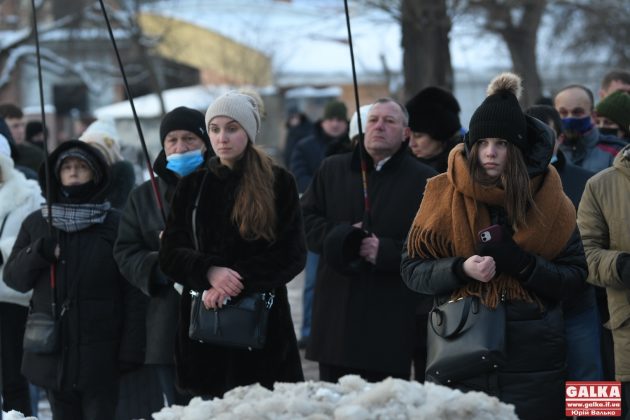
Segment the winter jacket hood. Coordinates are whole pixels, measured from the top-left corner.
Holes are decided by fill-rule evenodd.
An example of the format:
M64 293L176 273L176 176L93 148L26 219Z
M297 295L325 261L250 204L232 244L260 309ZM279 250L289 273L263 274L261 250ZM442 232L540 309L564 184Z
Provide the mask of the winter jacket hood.
M31 199L35 196L43 200L39 186L36 181L26 179L23 173L15 169L13 161L6 156L0 155L0 221L8 213L17 207L23 204L26 200Z
M63 143L54 150L47 158L47 164L41 165L39 172L39 182L43 193L45 197L49 198L54 202L58 202L61 195L61 185L55 172L56 163L60 155L66 151L73 148L79 148L92 155L102 176L99 182L95 187L95 191L88 200L88 202L96 203L104 201L106 196L111 178L109 165L107 165L105 158L97 149L82 141L78 140L70 140ZM50 176L50 195L47 190L46 183L46 169Z
M613 163L613 167L630 179L630 145L628 145L618 153Z
M554 142L554 134L551 128L546 124L533 117L526 115L527 128L528 146L523 156L525 161L530 178L545 173L553 154Z

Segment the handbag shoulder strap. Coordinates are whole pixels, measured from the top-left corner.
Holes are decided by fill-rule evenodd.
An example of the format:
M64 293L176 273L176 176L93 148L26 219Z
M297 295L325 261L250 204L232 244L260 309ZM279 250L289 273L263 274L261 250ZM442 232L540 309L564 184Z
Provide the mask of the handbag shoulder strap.
M194 204L192 212L191 222L192 232L193 241L195 250L199 251L199 241L197 236L196 227L196 218L198 207L205 182L207 177L208 172L207 169L204 173Z

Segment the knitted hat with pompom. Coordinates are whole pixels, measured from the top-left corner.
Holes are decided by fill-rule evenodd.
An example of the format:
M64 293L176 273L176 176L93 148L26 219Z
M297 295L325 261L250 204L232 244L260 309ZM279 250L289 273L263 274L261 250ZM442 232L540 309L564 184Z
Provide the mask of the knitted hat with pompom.
M487 90L487 97L472 115L469 126L469 132L466 138L466 146L469 150L478 140L488 138L501 138L523 150L527 147L527 125L525 116L518 101L522 89L521 84L521 78L515 74L507 72L495 77L490 83Z

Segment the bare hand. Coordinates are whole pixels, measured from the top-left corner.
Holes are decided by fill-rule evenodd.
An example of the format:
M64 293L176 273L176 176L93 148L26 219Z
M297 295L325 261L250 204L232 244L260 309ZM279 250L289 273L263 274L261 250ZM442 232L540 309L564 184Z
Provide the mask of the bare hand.
M375 265L378 253L379 247L379 239L374 234L370 234L372 235L363 239L360 247L359 254L362 257L367 261Z
M241 275L237 272L227 267L212 266L207 273L207 279L212 287L223 294L234 297L238 295L244 288Z
M476 280L486 283L490 281L496 274L496 268L494 259L489 256L483 256L473 255L466 260L463 265L464 272L470 277Z
M217 289L212 288L207 290L203 292L202 300L204 305L207 310L213 309L220 308L224 305L229 296L226 295L218 291Z

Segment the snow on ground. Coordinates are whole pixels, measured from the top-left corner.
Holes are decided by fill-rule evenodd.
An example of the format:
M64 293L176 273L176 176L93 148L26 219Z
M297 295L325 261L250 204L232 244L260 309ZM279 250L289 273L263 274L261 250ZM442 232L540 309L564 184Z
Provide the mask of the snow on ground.
M256 419L292 420L297 419L322 420L327 419L347 420L390 419L428 419L432 420L449 419L508 420L517 418L513 405L501 403L498 399L479 392L464 393L431 383L423 384L390 378L378 383L369 383L355 375L347 375L334 384L326 382L278 383L271 391L257 384L233 389L222 398L205 401L198 397L193 399L187 407L175 406L163 409L152 416L156 420L200 420L211 419L222 420L237 419L241 420Z
M9 413L3 411L2 413L2 417L0 417L4 420L23 420L21 419L30 420L38 420L34 417L24 417L24 415L20 412L13 410L12 410L8 412Z

